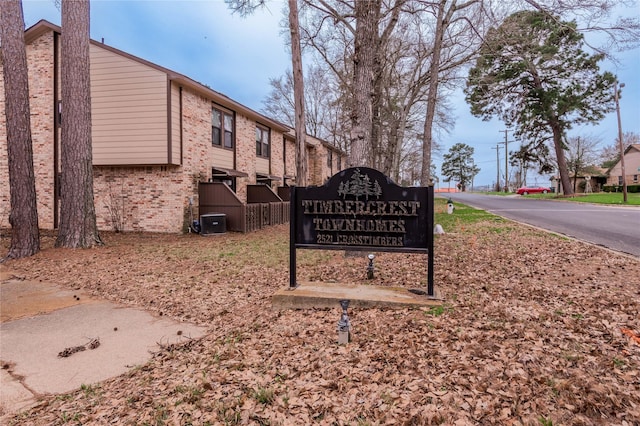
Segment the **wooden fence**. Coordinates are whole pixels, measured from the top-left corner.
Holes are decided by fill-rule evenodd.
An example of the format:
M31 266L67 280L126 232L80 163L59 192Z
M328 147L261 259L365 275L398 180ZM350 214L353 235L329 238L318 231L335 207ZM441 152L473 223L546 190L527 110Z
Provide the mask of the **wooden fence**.
M200 182L199 187L199 214L221 213L226 215L226 230L245 233L255 231L270 226L288 223L290 219L290 203L281 199L266 185L249 185L247 192L248 203L244 204L226 184L219 182Z
M272 202L270 203L251 203L246 205L246 230L241 232L249 232L264 228L268 226L277 225L289 222L290 211L290 202Z

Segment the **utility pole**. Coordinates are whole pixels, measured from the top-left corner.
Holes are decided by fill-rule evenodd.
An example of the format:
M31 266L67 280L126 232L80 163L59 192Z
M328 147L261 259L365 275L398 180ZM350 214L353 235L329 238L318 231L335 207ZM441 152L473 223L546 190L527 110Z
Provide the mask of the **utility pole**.
M623 136L621 122L619 102L619 89L621 89L625 86L623 82L619 84L616 82L614 89L614 96L616 107L617 116L618 134L620 154L621 173L622 177L623 201L626 205L627 201L627 188L625 170L624 149Z
M505 188L504 192L509 192L509 188L508 167L508 129L504 129L506 130L501 130L498 132L504 132L505 134L505 139L503 143L504 143L505 147Z
M499 157L499 153L500 143L498 143L495 148L490 148L496 150L496 155L497 171L496 186L499 193L500 191L500 170Z

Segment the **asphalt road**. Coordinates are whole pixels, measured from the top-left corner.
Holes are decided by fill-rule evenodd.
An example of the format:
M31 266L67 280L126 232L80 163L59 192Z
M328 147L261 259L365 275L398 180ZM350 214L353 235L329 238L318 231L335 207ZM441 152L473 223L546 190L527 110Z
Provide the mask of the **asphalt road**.
M467 193L453 193L451 194L442 194L443 198L449 196L454 201L482 209L503 217L525 223L635 256L640 258L640 206L608 206L574 202L533 199L516 195L510 196L498 196Z

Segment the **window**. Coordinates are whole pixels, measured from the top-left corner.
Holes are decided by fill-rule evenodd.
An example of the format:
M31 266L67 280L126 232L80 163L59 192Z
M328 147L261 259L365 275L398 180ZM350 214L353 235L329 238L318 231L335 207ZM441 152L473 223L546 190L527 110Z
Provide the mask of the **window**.
M234 192L236 192L236 179L235 177L223 176L213 176L211 179L212 182L220 182L225 184Z
M623 183L622 176L618 176L618 185L622 185Z
M333 152L330 150L328 150L327 157L327 165L330 169L332 167L333 157Z
M269 134L269 129L265 127L260 126L256 126L256 156L268 158L270 154L269 139L270 135Z
M339 154L337 157L337 171L338 171L342 170L341 161L341 157Z
M212 145L217 146L223 146L230 149L234 148L234 140L233 127L234 129L233 116L231 113L214 108L212 108Z
M258 184L262 184L267 186L271 186L273 181L272 177L268 175L265 175L256 173L256 183Z
M224 116L224 148L233 148L234 144L233 135L233 116L225 113Z
M633 176L633 182L636 183L638 182L638 175L636 174L634 175Z
M212 113L212 144L220 146L221 144L221 135L222 127L221 112L213 108Z

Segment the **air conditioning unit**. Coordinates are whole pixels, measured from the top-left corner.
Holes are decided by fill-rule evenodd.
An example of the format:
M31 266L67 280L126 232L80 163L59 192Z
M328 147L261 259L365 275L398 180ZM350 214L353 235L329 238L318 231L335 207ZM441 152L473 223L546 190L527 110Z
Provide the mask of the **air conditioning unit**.
M201 235L221 234L226 232L226 214L218 213L213 213L209 214L201 215L200 218Z

